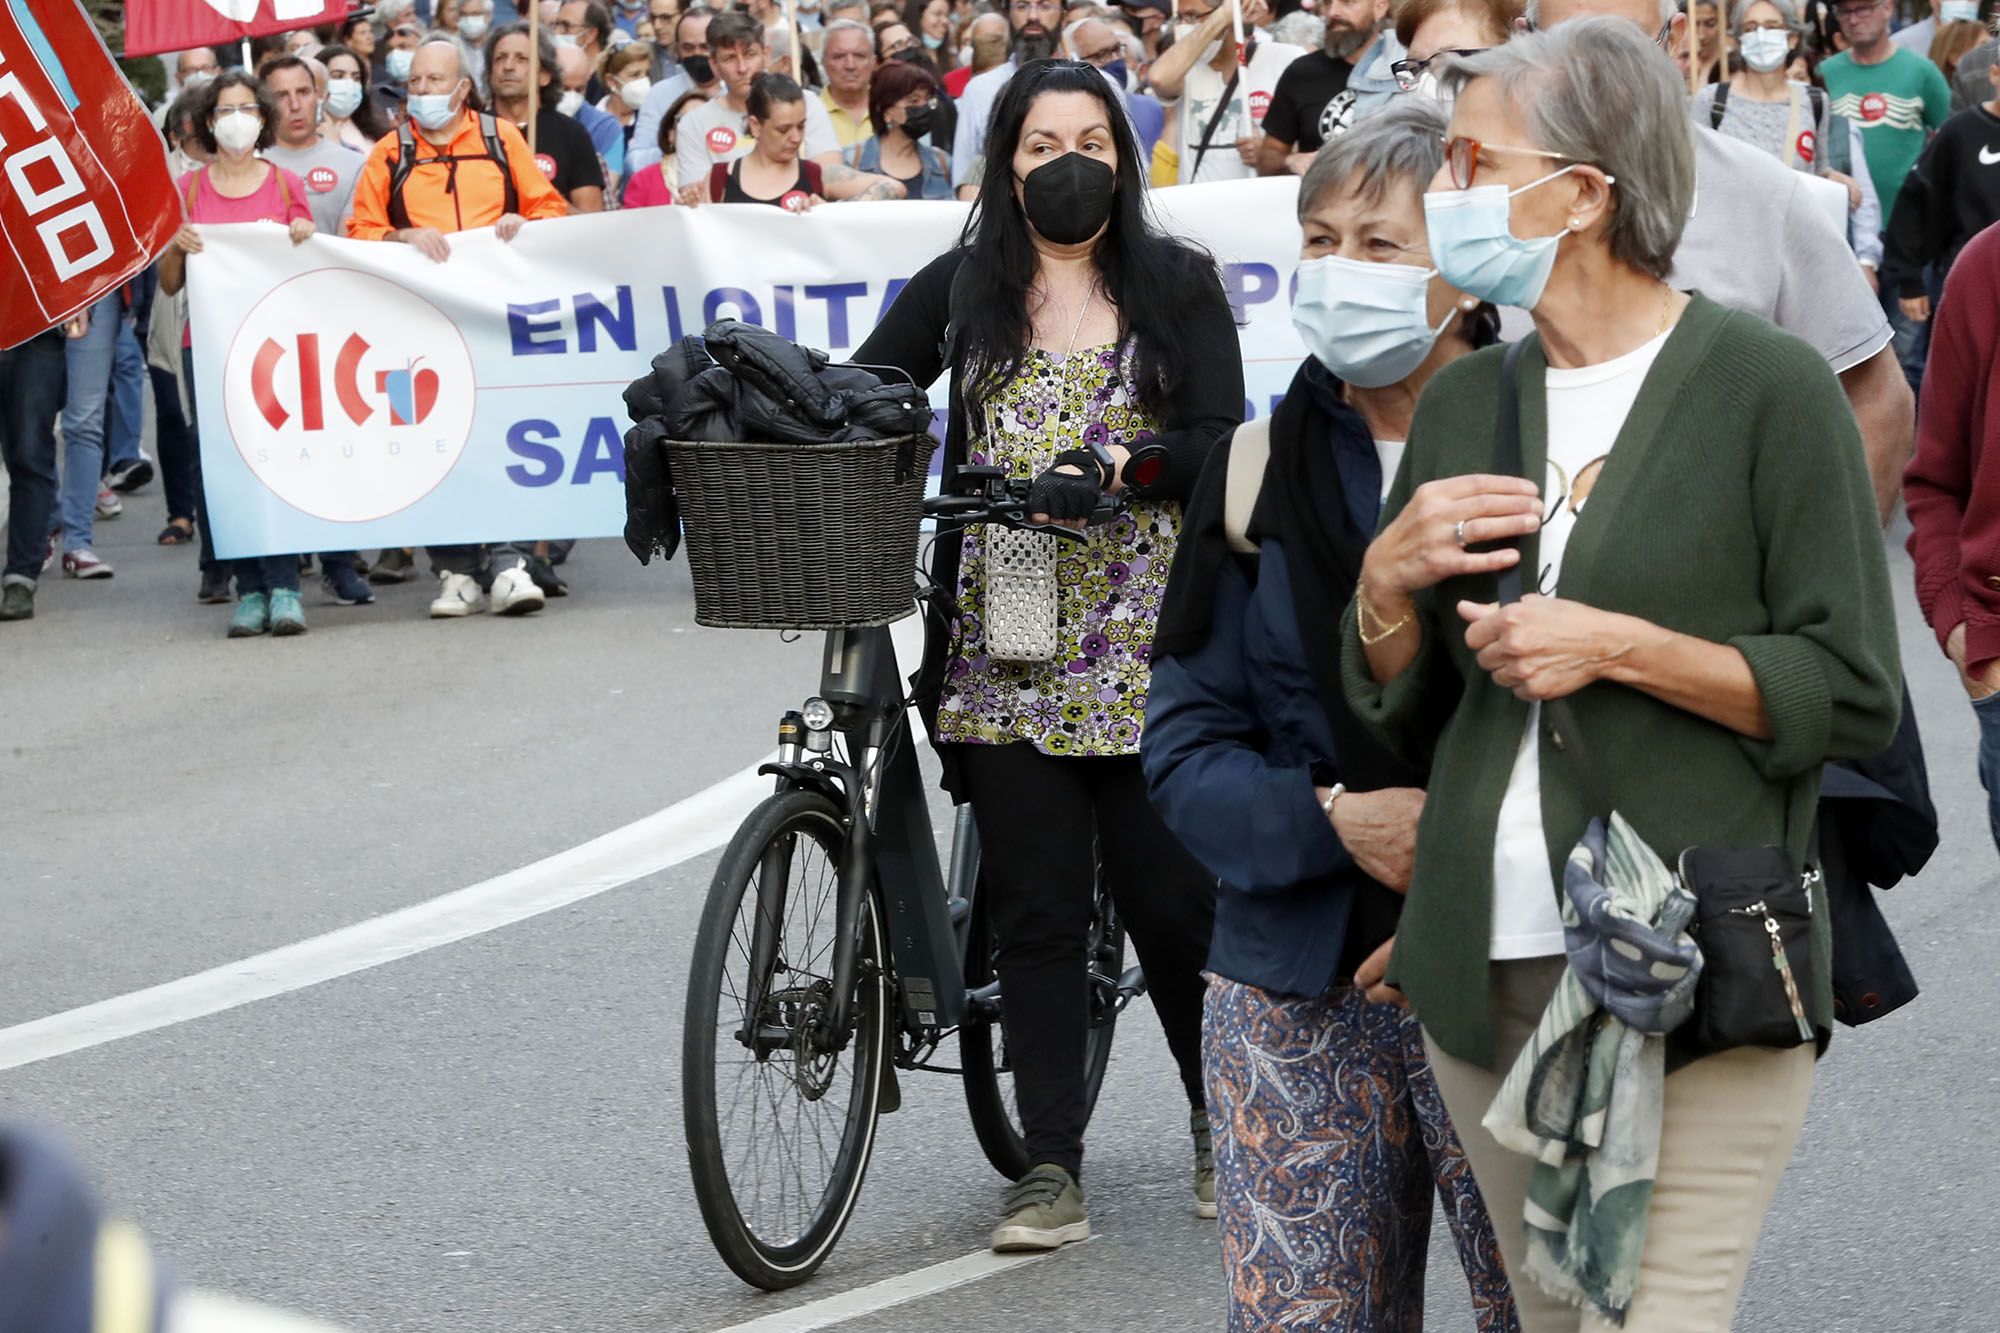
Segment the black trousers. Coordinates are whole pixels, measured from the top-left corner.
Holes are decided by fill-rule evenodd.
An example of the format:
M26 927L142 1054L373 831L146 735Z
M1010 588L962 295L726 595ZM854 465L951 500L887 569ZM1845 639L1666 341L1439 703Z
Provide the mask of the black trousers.
M1184 850L1152 809L1138 757L1060 758L1043 755L1028 743L959 746L964 785L982 841L982 891L989 893L1005 1024L1020 1116L1032 1164L1053 1163L1079 1175L1087 1110L1084 1082L1088 1000L1085 952L1098 851L1116 908L1146 972L1149 995L1164 1030L1190 1108L1204 1105L1201 1074L1202 972L1209 946L1215 897L1212 877Z

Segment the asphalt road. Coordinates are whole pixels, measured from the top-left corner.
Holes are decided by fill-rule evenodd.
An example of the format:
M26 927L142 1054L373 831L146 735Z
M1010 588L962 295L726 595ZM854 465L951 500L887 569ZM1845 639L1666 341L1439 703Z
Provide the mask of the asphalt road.
M145 495L100 530L99 550L119 569L111 583L46 582L36 621L0 627L0 1028L197 972L463 888L573 846L700 791L768 752L776 715L811 689L817 644L695 628L684 565L640 570L615 543L586 543L568 569L576 594L533 620L426 621L426 585L390 589L375 608L308 607L313 631L300 640L225 641L226 608L197 607L192 554L152 547L160 503ZM0 1116L33 1115L68 1131L109 1194L196 1283L285 1305L367 1332L718 1330L815 1303L981 1250L1000 1189L971 1139L955 1080L906 1074L904 1111L886 1120L857 1219L823 1273L801 1290L770 1298L742 1287L711 1253L688 1190L679 1123L677 1051L685 965L713 854L500 930L240 1008L0 1073ZM1992 1329L2000 1305L1999 1138L1996 864L1972 767L1972 718L1908 598L1908 564L1894 551L1906 648L1946 838L1929 872L1885 901L1926 992L1912 1009L1840 1038L1821 1070L1808 1128L1767 1227L1737 1327L1826 1333ZM1185 1123L1149 1010L1128 1014L1089 1144L1092 1244L839 1325L850 1329L1162 1330L1218 1327L1220 1275L1212 1228L1187 1214ZM1435 1246L1429 1328L1469 1328L1462 1281Z

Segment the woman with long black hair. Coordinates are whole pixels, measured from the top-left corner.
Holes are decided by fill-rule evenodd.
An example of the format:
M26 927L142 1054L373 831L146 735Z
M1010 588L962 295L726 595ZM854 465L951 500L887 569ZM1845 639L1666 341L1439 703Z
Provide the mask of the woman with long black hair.
M1196 1149L1195 1212L1214 1217L1213 1177L1200 1077L1201 974L1213 913L1213 882L1165 828L1149 803L1138 757L1153 635L1186 499L1212 447L1242 420L1242 354L1213 260L1148 223L1143 165L1125 114L1098 70L1077 62L1026 63L1006 85L993 111L981 192L959 246L915 275L855 360L902 367L921 385L952 372L945 482L964 464L992 464L1033 483L1032 506L1043 517L1081 527L1105 491L1129 497L1127 512L1046 556L1055 570L1053 652L1027 648L1035 633L999 635L1008 599L991 596L1009 574L989 562L990 529L936 541L931 574L943 596L932 604L919 695L954 798L970 802L984 847L983 880L991 899L1006 1033L1032 1169L1009 1190L994 1249L1049 1249L1089 1235L1079 1183L1085 1122L1086 938L1095 868L1099 863L1141 961L1187 1097Z

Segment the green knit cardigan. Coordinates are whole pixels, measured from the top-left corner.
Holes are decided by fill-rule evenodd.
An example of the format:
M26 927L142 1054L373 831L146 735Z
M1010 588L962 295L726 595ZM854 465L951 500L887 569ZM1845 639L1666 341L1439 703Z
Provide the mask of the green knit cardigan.
M1620 684L1597 682L1572 697L1579 724L1599 759L1615 805L1670 867L1687 845L1785 846L1804 863L1824 760L1872 755L1888 745L1899 719L1901 663L1881 533L1856 421L1831 369L1806 343L1752 316L1695 296L1651 368L1566 547L1559 595L1739 649L1755 674L1774 737L1756 741ZM1430 765L1431 779L1390 973L1435 1041L1454 1056L1492 1067L1488 972L1495 826L1530 706L1490 680L1466 648L1458 600L1495 601L1494 576L1450 579L1415 598L1423 642L1417 661L1384 688L1372 682L1350 604L1343 622L1344 689L1356 714L1407 759ZM1494 470L1494 424L1501 346L1453 362L1426 387L1413 422L1406 456L1382 514L1385 527L1425 481ZM1567 858L1589 820L1578 776L1543 723L1540 791L1554 896ZM1527 477L1545 476L1547 364L1538 337L1530 337L1519 366L1521 447ZM1824 1042L1832 1011L1830 941L1824 896L1814 901L1817 984L1807 1003ZM1535 539L1522 552L1526 568L1538 567Z

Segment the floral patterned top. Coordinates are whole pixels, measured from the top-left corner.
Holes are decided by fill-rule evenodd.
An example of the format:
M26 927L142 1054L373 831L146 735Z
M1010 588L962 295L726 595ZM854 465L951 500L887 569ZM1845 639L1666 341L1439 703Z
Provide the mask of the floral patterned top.
M1063 541L1057 550L1058 648L1055 659L1040 664L989 659L983 632L986 573L983 528L970 528L965 535L956 597L962 610L935 723L939 741L991 744L1027 741L1051 756L1124 756L1137 754L1150 676L1150 651L1178 536L1181 508L1177 503L1135 502L1112 523L1089 529L1083 542ZM1057 454L1094 440L1128 447L1155 434L1154 424L1128 390L1135 380L1130 343L1082 350L1063 356L1032 348L1020 375L993 398L986 410L986 432L970 444L968 462L1003 467L1011 479L1032 478L1052 464Z

